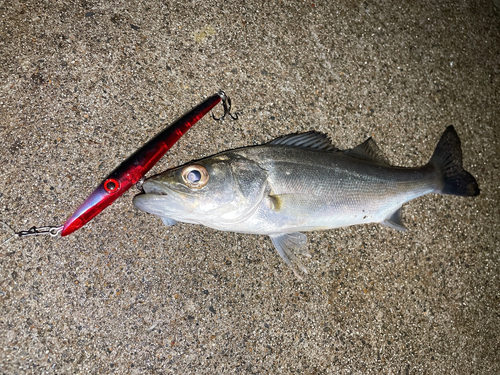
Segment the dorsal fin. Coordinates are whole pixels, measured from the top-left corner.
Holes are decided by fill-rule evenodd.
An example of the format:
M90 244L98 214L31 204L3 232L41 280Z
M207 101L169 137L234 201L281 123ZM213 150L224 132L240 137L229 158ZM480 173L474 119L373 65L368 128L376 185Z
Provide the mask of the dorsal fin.
M355 157L384 164L389 165L389 162L383 154L371 136L366 141L352 149L343 151L345 153Z
M338 151L338 149L333 146L327 135L319 132L314 131L310 131L305 133L299 134L292 134L283 136L275 139L267 144L275 145L306 148L325 151Z

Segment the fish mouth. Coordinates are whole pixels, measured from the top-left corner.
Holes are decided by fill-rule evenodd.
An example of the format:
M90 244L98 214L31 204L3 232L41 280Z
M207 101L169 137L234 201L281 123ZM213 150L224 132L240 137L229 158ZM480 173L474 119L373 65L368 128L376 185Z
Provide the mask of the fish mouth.
M163 216L176 212L179 205L177 201L179 193L177 193L175 189L171 189L168 185L162 182L153 180L145 180L142 185L141 193L137 194L133 199L134 206L140 210L154 215Z
M169 189L164 185L166 184L160 184L156 182L153 180L148 180L144 181L141 187L142 188L142 192L146 194L157 195L164 195L162 196L168 195Z
M134 197L132 202L135 207L142 211L152 214L156 215L163 216L165 212L165 198L166 194L158 194L140 193Z

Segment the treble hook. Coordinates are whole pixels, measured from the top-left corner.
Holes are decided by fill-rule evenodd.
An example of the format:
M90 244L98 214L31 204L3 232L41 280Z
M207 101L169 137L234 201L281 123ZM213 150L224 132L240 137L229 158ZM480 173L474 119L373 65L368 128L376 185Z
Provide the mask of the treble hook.
M229 111L231 111L231 100L222 90L218 92L218 94L221 99L224 111L223 115L221 117L217 118L216 118L214 114L212 112L212 118L216 121L223 121L227 114L228 115L232 118L230 119L236 120L238 119L238 115L241 114L241 111L233 114Z
M1 244L3 245L8 242L13 238L17 236L19 238L31 236L48 235L53 237L58 236L61 232L64 226L50 226L38 227L38 228L34 226L29 229L16 232L14 229L4 222L0 221L4 226L11 230L11 231L15 233Z

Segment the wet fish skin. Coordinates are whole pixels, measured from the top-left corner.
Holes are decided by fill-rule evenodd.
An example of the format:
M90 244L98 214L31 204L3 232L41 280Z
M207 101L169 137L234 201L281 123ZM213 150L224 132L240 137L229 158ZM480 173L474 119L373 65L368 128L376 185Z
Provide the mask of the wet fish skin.
M296 256L297 252L307 253L306 249L307 237L301 232L342 227L359 224L380 223L399 230L406 230L401 219L401 206L412 199L431 193L473 196L480 194L475 178L462 168L462 155L459 137L451 125L443 134L429 163L417 168L391 167L371 138L353 149L341 151L335 148L324 134L313 132L285 136L263 145L227 151L165 172L147 179L143 185L144 193L134 197L134 205L141 210L160 216L168 226L178 221L203 225L220 230L244 233L269 235L279 254L294 271L296 266L306 272ZM208 180L203 187L189 188L181 175L188 168L206 168Z

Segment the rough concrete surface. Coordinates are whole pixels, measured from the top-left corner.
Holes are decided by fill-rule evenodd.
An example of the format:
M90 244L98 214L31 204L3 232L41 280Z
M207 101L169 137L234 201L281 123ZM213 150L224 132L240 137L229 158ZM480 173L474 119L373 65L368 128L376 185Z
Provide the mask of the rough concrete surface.
M63 238L42 237L14 239L0 248L0 374L76 373L275 374L491 374L500 373L499 199L500 10L494 1L186 1L166 1L4 0L0 5L0 219L17 230L37 226L62 224L104 177L140 145L199 102L223 88L233 100L234 109L244 111L238 121L215 122L206 115L155 167L150 174L228 149L265 142L281 135L315 129L328 134L336 146L349 149L372 135L393 165L414 166L427 162L445 126L454 125L462 141L465 167L477 178L482 194L475 198L429 195L403 206L404 221L409 230L404 234L376 224L309 233L310 260L304 260L310 274L300 282L278 256L268 237L228 233L183 223L167 229L159 219L133 208L134 187L81 230ZM2 241L11 234L5 229L0 234Z

